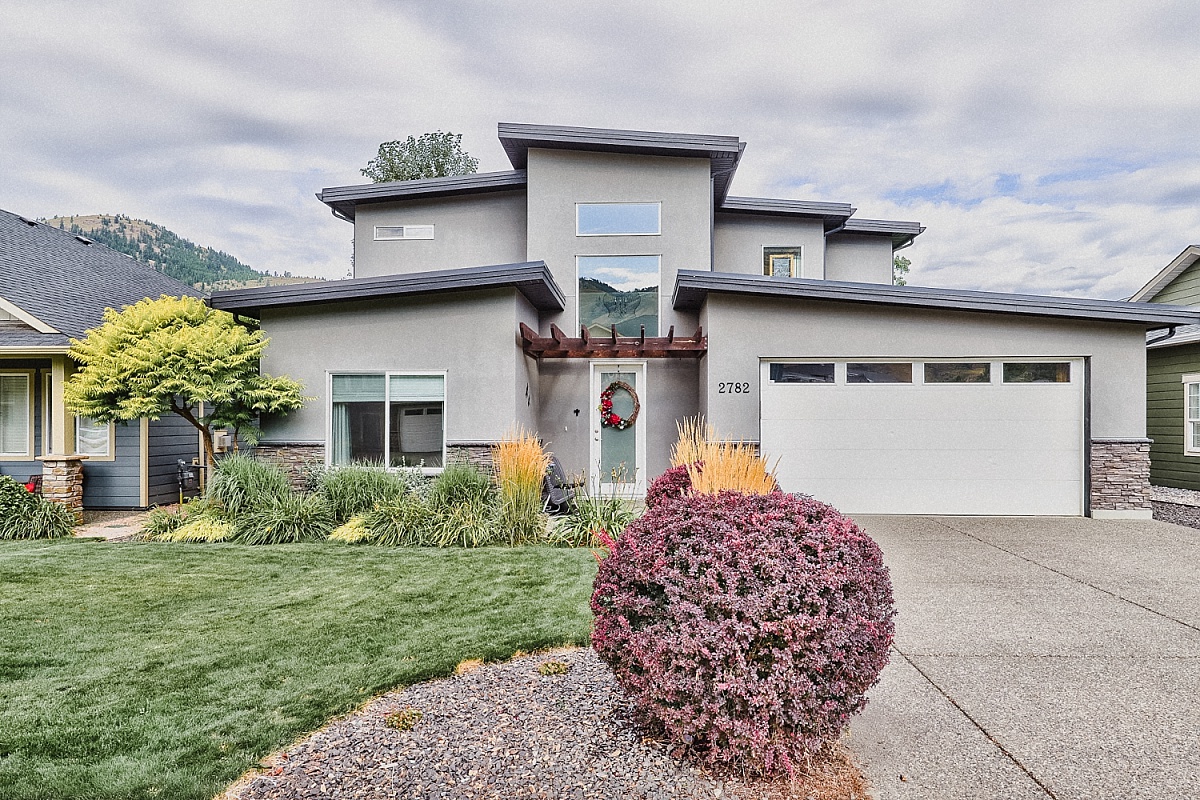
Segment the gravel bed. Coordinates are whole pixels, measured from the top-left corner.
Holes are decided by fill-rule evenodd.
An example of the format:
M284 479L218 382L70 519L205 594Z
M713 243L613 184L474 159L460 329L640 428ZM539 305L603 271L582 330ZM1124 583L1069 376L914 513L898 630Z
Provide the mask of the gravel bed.
M1151 501L1180 505L1200 507L1200 491L1169 487L1151 486Z
M1152 501L1154 519L1179 525L1200 529L1200 507L1168 502Z
M382 696L360 711L335 722L266 762L274 767L228 790L227 800L294 800L300 798L545 798L623 800L655 800L662 798L793 797L787 786L752 786L736 780L718 781L668 756L662 744L642 738L629 721L630 708L617 689L610 671L590 649L573 649L485 666L463 676L420 684ZM385 725L386 714L411 708L423 715L411 731L399 731ZM566 675L540 676L536 668L549 659L571 665Z

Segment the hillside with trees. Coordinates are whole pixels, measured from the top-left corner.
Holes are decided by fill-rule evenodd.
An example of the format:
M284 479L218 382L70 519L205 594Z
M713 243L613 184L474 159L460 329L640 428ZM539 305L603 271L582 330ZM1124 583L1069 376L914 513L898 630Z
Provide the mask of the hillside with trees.
M196 244L157 224L119 214L53 217L43 222L78 235L83 235L112 249L130 256L177 280L205 291L312 281L316 278L296 277L287 272L282 275L269 275L255 270L228 253Z

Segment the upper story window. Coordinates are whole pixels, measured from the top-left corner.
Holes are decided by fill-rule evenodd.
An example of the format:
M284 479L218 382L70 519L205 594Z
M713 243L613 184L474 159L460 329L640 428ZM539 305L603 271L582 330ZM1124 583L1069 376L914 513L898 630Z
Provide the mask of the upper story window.
M801 248L797 246L764 246L763 251L763 274L772 277L799 277L801 273Z
M406 225L402 226L374 226L374 239L378 241L413 240L434 240L434 225Z
M576 203L578 236L657 235L661 234L660 219L661 204L657 202L651 203Z
M614 326L619 336L639 336L643 325L647 336L659 336L659 313L660 255L633 255L629 256L578 256L578 319L580 325L588 328L590 334L601 337L610 336Z

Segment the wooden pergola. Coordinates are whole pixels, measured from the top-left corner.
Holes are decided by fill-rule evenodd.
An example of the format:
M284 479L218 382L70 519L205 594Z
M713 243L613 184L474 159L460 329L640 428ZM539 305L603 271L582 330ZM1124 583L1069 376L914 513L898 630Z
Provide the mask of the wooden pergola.
M639 336L618 336L615 327L611 328L609 336L597 336L590 334L586 327L581 326L579 338L570 338L555 324L550 324L551 336L544 337L524 323L520 323L520 334L524 353L539 359L547 358L699 358L707 352L707 338L703 334L702 328L698 328L692 338L679 338L675 336L674 325L670 327L665 337L646 337L644 325Z

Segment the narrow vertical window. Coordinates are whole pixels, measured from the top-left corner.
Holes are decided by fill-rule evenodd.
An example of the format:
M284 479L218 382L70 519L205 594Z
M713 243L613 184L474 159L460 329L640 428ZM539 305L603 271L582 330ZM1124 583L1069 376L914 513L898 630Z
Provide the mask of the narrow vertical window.
M26 458L31 456L31 425L30 376L25 374L0 375L0 455Z
M1186 423L1185 448L1186 452L1200 453L1200 383L1188 383L1186 387Z

